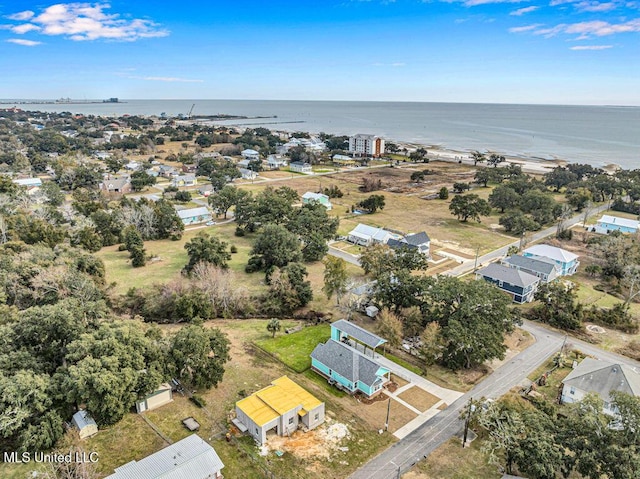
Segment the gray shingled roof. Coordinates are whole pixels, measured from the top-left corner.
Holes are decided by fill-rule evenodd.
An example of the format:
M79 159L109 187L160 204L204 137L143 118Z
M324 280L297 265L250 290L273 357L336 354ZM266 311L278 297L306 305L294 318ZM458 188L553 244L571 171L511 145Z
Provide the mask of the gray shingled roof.
M418 248L418 246L413 244L404 242L404 241L392 238L388 240L387 245L392 248L395 249L406 248L412 250L414 250Z
M221 470L224 466L216 452L210 445L197 435L194 434L138 461L132 461L115 469L115 473L105 479L209 479L213 473Z
M597 393L604 401L611 401L610 394L611 391L620 391L640 397L640 373L628 366L623 364L616 364L590 358L586 358L562 381L566 385L573 386L583 391Z
M388 341L346 320L342 319L331 324L331 327L341 331L360 342L372 348L374 348Z
M419 232L421 233L417 233L405 236L404 240L410 245L419 246L428 242L430 242L430 239L426 233L427 232Z
M330 338L325 344L319 343L311 354L311 358L315 359L353 383L360 381L370 387L380 380L378 375L376 374L380 368L385 368L378 363L350 347Z
M495 263L492 263L487 266L477 271L477 274L508 283L512 285L519 286L524 288L540 281L538 277L506 266Z
M504 259L502 262L515 266L548 275L552 273L556 266L552 259L525 257L521 255L513 255Z

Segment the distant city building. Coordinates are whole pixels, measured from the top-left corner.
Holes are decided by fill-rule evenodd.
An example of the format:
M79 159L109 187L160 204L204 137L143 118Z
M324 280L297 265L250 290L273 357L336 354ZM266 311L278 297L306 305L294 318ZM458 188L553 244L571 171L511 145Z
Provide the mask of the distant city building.
M367 156L378 157L384 154L385 148L385 144L384 139L374 135L360 134L349 137L349 151L356 154Z

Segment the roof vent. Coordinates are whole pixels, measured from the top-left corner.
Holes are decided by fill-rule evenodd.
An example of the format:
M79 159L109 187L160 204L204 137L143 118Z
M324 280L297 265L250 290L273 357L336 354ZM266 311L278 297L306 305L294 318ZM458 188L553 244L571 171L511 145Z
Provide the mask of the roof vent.
M612 370L613 373L617 373L618 371L617 367L613 367Z

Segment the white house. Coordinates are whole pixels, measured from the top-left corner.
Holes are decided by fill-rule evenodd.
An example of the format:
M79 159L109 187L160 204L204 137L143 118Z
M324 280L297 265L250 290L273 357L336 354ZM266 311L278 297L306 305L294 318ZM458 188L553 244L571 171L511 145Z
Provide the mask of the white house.
M586 357L564 380L562 384L561 403L571 403L581 401L587 394L594 393L601 397L604 402L603 412L610 415L616 415L616 409L612 404L611 391L619 391L636 396L640 396L640 373L625 364L617 364Z
M253 149L246 149L241 152L241 154L245 160L253 161L260 160L260 157L259 152Z
M239 171L241 175L242 179L254 180L258 175L258 173L252 170L244 168L239 168Z
M222 479L222 470L224 465L217 453L207 442L195 433L161 450L138 461L132 461L116 468L113 474L105 479L181 479L185 478L192 479Z
M360 134L349 137L349 152L365 156L369 156L378 157L385 153L385 143L383 138L374 135Z
M308 174L312 173L312 168L311 164L307 163L299 162L292 162L289 166L290 171L295 172Z
M191 173L186 175L174 175L171 180L172 186L178 187L183 186L188 187L197 185L197 177Z
M125 165L125 168L129 170L135 170L139 169L141 165L137 162L135 161L131 161Z
M282 167L286 167L287 166L287 162L286 158L281 155L272 154L268 156L267 161L267 167L272 170L276 170Z
M371 244L378 243L386 244L391 239L399 240L401 236L379 227L374 227L363 224L358 224L354 229L350 231L347 237L347 241L362 246L370 246Z
M24 187L41 187L42 185L42 181L40 178L34 177L36 178L28 178L16 179L12 180L13 183Z

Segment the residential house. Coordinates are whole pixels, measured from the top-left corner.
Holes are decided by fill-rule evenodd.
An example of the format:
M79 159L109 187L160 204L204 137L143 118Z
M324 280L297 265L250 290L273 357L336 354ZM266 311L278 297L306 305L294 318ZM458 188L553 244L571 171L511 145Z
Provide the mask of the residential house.
M132 192L132 187L129 175L121 176L115 176L107 175L105 179L99 184L99 189L105 192L111 193L115 193L126 194Z
M307 151L316 152L321 152L325 150L326 146L324 142L315 137L308 138L290 138L288 142L282 145L276 146L276 152L279 154L284 154L288 152L291 148L302 147Z
M174 175L171 182L172 186L179 187L183 186L186 187L193 186L197 185L197 177L192 174L187 174L185 175Z
M192 435L174 443L138 461L132 461L115 469L114 473L104 479L222 479L222 470L224 465L217 453L207 442L196 434Z
M312 430L324 422L325 412L325 404L286 376L275 380L267 387L241 400L236 403L236 417L232 422L243 432L248 432L260 445L265 443L269 432L273 430L280 436L288 435L297 430L300 425L307 430Z
M165 178L172 178L173 176L178 174L178 172L176 168L172 166L168 165L160 164L158 167L159 176L161 176Z
M528 273L496 263L492 263L476 271L476 279L482 279L490 283L495 284L498 288L512 296L514 302L522 304L523 303L532 301L535 293L540 282L540 278Z
M41 187L42 185L42 180L39 178L36 177L32 178L26 178L16 179L12 180L13 183L23 187Z
M273 170L277 170L283 167L287 167L287 162L286 158L281 155L272 154L267 157L267 165L268 169Z
M198 192L205 197L209 197L213 192L214 190L213 186L209 184L210 185L204 185L199 188L198 187Z
M571 275L575 273L580 263L578 260L579 256L575 254L560 248L545 244L539 244L528 248L523 251L523 256L537 258L547 258L553 260L559 268L561 275Z
M326 207L327 211L332 209L332 205L330 201L328 196L320 193L307 192L302 195L302 203L305 204L313 203L315 202L321 204Z
M373 359L344 343L330 338L326 343L317 345L311 354L312 369L328 379L329 383L347 391L352 394L360 392L369 397L373 396L380 392L390 379L390 371Z
M188 173L195 174L197 170L197 165L195 164L183 164L181 167L181 171L184 173Z
M141 400L136 402L136 409L138 413L140 413L158 408L173 401L172 388L168 383L163 383L158 389Z
M548 258L538 257L540 258L527 257L520 255L513 255L503 259L502 264L508 267L516 269L538 277L541 281L541 283L548 283L560 276L560 268L554 261Z
M252 161L258 161L260 160L260 156L259 152L253 149L246 149L241 152L241 154L245 160Z
M91 437L98 433L98 428L97 424L93 418L89 414L86 410L81 409L73 415L72 420L72 425L78 429L80 439Z
M159 172L154 168L149 168L145 170L145 173L150 176L157 178L159 176Z
M416 249L425 256L430 257L430 239L426 232L419 232L421 233L410 234L400 239L390 238L387 243L393 249L401 248Z
M374 135L360 134L349 137L349 152L363 156L379 157L384 154L385 148L385 143L383 138Z
M292 162L289 166L290 171L295 172L308 174L312 173L312 168L311 164L302 162Z
M236 162L236 166L239 168L243 168L248 169L250 165L251 161L252 160L246 159L241 159Z
M340 166L355 166L356 164L356 160L350 156L336 154L332 156L332 161L335 165Z
M204 207L191 208L187 209L177 210L177 213L184 225L187 225L203 223L212 220L212 215L208 208L203 206Z
M141 164L135 161L131 161L125 165L125 167L126 169L134 171L139 169L141 165Z
M374 227L363 224L358 224L354 229L350 231L347 237L347 241L362 246L369 246L375 243L380 243L387 244L389 240L394 239L399 240L401 236L379 227Z
M594 228L595 232L603 234L608 234L613 231L619 231L623 233L637 233L640 229L640 221L608 215L603 215L597 222Z
M244 168L239 168L239 171L242 179L253 180L259 176L258 173L252 170Z
M636 396L640 396L640 374L634 369L624 364L617 364L586 357L577 367L566 376L562 384L561 403L571 403L580 401L589 393L597 394L604 402L603 412L612 416L616 415L616 409L612 402L611 391L619 391Z

